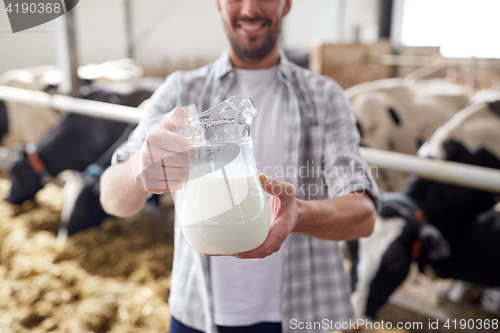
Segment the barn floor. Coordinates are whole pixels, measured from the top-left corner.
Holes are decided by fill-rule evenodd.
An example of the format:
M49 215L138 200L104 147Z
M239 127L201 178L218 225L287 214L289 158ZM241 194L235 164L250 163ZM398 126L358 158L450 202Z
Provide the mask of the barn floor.
M25 204L18 209L0 199L0 333L45 332L69 332L73 333L88 332L168 332L170 316L167 300L169 293L173 247L171 230L155 222L137 218L129 220L110 218L102 227L81 232L62 245L55 240L60 221L61 197L60 188L49 185L37 194L36 204ZM4 198L10 190L10 181L0 178L0 197Z
M404 284L390 297L389 302L379 311L378 320L390 321L394 323L399 322L409 322L413 323L418 322L422 322L422 329L410 329L409 332L461 332L466 333L471 332L491 332L493 329L472 329L473 327L469 320L475 321L477 326L478 321L483 322L486 320L500 320L500 317L484 310L479 304L473 304L465 301L458 304L447 299L443 294L453 285L453 280L449 279L435 279L429 276L417 274L416 267L412 271ZM471 324L471 328L461 328L460 323L465 324L465 322ZM456 329L454 326L453 320L456 320ZM444 327L448 321L450 327ZM437 323L437 325L430 325L430 323Z

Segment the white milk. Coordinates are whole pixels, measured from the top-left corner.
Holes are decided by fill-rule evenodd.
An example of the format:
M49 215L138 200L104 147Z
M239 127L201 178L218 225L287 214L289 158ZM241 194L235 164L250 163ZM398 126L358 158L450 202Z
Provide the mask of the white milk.
M187 181L180 212L180 219L182 231L187 242L193 249L199 252L209 254L233 254L254 249L261 245L268 235L270 223L270 210L267 197L256 173L245 174L244 166L239 170L226 168L227 184L221 170L216 171L204 176Z

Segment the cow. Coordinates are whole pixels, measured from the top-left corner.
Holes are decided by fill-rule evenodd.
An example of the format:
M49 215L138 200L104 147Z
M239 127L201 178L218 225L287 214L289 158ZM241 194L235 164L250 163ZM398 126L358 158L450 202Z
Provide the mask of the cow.
M345 92L351 103L361 137L361 145L363 146L414 155L422 144L427 140L436 129L468 104L468 99L463 89L459 86L438 80L421 80L410 84L401 78L392 78L363 83L349 88ZM372 169L378 184L382 192L399 190L405 183L408 175L391 171Z
M106 218L111 217L103 209L100 202L100 189L99 184L102 173L109 164L109 160L103 167L96 163L88 166L84 172L73 172L73 175L66 182L63 188L63 206L61 212L61 224L56 238L63 243L68 237L86 229L100 226ZM144 209L151 217L160 214L159 222L164 222L165 215L160 215L165 212L160 203L160 196L156 195L152 195L148 200Z
M103 209L100 203L100 190L99 186L100 178L104 170L110 165L113 152L121 144L127 140L134 127L129 125L123 132L121 136L116 140L98 160L87 166L83 172L73 171L72 176L67 179L63 188L63 206L61 212L61 224L58 233L58 239L61 241L79 232L92 227L100 226L105 219L109 216Z
M0 142L2 146L11 149L15 149L30 142L36 142L61 121L62 117L60 113L47 107L35 106L7 100L8 101L0 101ZM37 91L53 92L52 88L58 85L62 79L62 75L56 66L38 66L31 68L6 71L0 75L0 85Z
M498 200L498 194L429 180L413 175L400 192L384 194L383 207L372 236L348 243L353 261L351 278L354 282L352 299L358 315L374 318L379 307L406 277L408 262L412 259L407 250L402 252L400 244L393 247L394 239L398 239L398 230L404 230L402 221L408 221L408 212L400 209L387 210L387 201L396 202L403 206L435 228L446 241L449 251L445 251L443 246L439 251L420 251L417 262L421 271L426 267L432 268L436 276L443 278L451 278L481 286L500 287L500 216ZM459 112L437 130L418 152L421 157L439 159L500 169L500 100L489 103L474 104Z
M375 319L379 309L387 301L389 297L406 278L410 270L411 263L416 262L421 269L429 259L440 261L448 259L451 255L450 247L447 241L436 228L425 221L414 206L396 193L384 193L381 211L375 223L374 231L370 237L346 242L351 258L351 284L352 294L351 299L357 318Z
M15 153L13 158L14 162L10 169L12 188L6 201L16 204L32 199L45 181L65 170L84 171L86 167L94 162L112 146L127 128L133 128L133 125L75 114L70 114L56 127L39 141L36 146L32 144L27 144L25 149ZM136 107L142 102L151 96L162 81L161 79L141 79L133 82L112 82L99 87L91 88L82 98Z
M113 153L122 143L126 141L135 126L130 126L124 131L120 137L97 161L86 167L84 172L73 171L71 176L67 178L63 188L63 205L61 213L61 225L58 232L58 237L59 241L64 241L67 237L89 228L100 226L105 219L110 216L103 209L100 202L100 191L99 184L101 175L106 168L111 165L111 161ZM152 211L159 207L159 196L154 195L148 200L146 208ZM145 100L138 108L145 109L149 100Z
M412 176L402 192L413 200L421 208L429 222L438 228L449 241L453 251L453 259L444 263L428 263L439 277L457 279L483 286L500 286L500 229L494 218L487 214L499 201L499 193L490 192L442 183ZM440 159L486 167L500 169L500 100L494 102L474 104L460 112L437 130L428 142L423 145L419 151L421 157Z

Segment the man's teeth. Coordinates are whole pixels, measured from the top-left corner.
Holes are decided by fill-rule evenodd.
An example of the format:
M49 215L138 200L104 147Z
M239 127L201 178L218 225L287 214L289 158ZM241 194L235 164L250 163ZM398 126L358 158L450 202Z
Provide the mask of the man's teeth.
M257 30L262 26L259 24L255 25L242 25L242 28L249 31L253 31Z

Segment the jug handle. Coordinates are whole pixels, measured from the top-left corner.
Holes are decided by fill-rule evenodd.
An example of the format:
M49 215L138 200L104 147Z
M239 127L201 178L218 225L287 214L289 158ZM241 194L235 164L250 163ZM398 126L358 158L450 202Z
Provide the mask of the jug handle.
M189 116L188 121L189 125L191 126L192 123L191 122L194 117L198 115L197 109L195 104L191 104L189 105L184 107L188 116ZM181 130L179 134L187 138L191 138L192 135L191 128L189 128L187 129Z
M189 138L191 138L191 129L189 128L187 129L181 130L179 134L184 137Z

